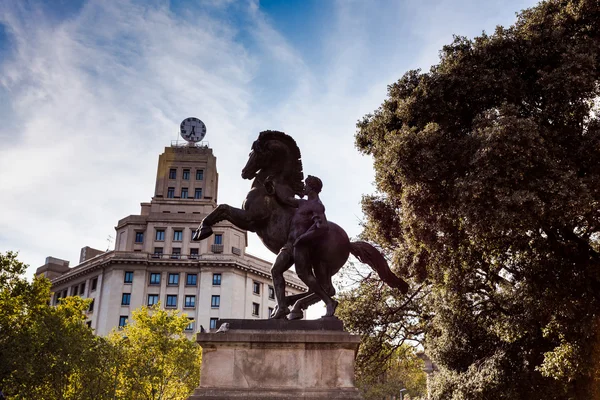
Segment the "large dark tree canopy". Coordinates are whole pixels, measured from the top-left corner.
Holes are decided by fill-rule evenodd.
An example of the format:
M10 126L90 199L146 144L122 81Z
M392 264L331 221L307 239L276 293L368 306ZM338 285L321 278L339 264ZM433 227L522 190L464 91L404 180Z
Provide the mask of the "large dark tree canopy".
M427 73L412 70L391 86L383 106L359 122L356 143L360 150L374 157L378 195L365 197L366 235L392 252L399 272L433 288L423 307L428 313L427 349L442 368L434 394L439 398L566 398L587 398L599 383L600 283L600 255L597 244L600 233L600 9L599 0L551 0L519 14L515 25L471 40L459 37L442 49L440 62Z

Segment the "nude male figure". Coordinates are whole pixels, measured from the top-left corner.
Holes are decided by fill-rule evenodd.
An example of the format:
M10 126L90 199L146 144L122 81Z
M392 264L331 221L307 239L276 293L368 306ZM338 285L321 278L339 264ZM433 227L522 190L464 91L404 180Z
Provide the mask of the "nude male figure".
M292 253L298 277L305 282L310 289L318 293L323 290L317 282L313 272L310 257L310 245L329 230L325 212L325 208L319 197L323 185L319 178L309 175L305 180L305 188L304 193L308 199L298 199L294 197L286 196L286 192L277 185L271 182L266 182L267 190L273 194L282 203L297 208L290 225L290 230L287 243L280 251L278 257L290 257ZM285 311L278 308L273 313L273 318L280 318Z

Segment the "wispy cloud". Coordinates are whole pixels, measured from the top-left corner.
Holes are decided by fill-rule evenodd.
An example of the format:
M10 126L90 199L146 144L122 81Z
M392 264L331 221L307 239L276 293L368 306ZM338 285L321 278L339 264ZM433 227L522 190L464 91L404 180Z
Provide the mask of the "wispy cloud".
M36 6L26 10L19 6L3 7L1 20L8 28L14 47L13 57L3 62L0 84L10 97L16 131L1 133L8 139L0 152L0 186L4 188L1 230L10 233L10 241L1 247L21 249L24 258L34 266L41 264L44 256L51 254L76 261L77 249L87 244L102 248L118 219L138 211L139 202L151 198L157 155L175 136L179 120L189 115L201 115L213 132L210 139L214 148L241 149L235 138L249 110L250 87L255 61L233 38L236 30L198 11L190 21L173 15L167 7L98 1L87 3L75 18L52 25L33 22L45 20Z
M220 176L219 201L239 206L250 184L239 177L251 143L261 129L280 129L295 137L303 153L305 172L321 177L324 182L323 198L330 218L346 228L351 236L359 233L360 197L372 191L373 173L371 159L359 155L354 147L355 121L379 106L386 94L386 87L410 68L425 67L436 61L441 45L451 40L451 33L474 35L497 24L511 24L514 12L534 2L517 0L510 5L498 0L486 2L485 8L473 1L337 2L321 38L311 45L314 57L308 61L293 40L281 33L257 1L182 3L90 0L64 18L48 16L48 7L34 2L3 2L0 6L0 22L10 40L0 65L0 116L7 118L0 127L0 186L3 192L0 215L0 250L15 249L35 270L49 254L76 262L80 247L87 245L104 249L118 219L139 212L139 203L151 198L158 154L176 138L180 119L198 115L208 126L207 138L217 157ZM252 235L250 251L265 257L271 257Z

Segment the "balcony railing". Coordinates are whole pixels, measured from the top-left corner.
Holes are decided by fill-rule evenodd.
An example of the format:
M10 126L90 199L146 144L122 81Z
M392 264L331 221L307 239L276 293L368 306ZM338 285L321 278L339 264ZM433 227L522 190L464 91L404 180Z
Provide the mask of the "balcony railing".
M211 251L214 253L221 253L223 252L224 246L220 244L215 244L211 245Z
M197 254L188 254L174 253L170 254L166 253L153 253L148 255L152 259L158 259L181 260L197 260L201 259L201 256Z

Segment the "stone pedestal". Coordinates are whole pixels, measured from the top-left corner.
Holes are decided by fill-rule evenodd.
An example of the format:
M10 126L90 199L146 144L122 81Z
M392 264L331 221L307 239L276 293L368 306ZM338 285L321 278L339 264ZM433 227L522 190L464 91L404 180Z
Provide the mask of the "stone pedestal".
M328 400L343 399L347 400L362 399L354 384L354 359L361 337L341 331L341 322L331 320L295 321L268 320L264 321L225 320L220 323L229 323L229 330L222 333L198 333L197 340L203 349L202 369L200 385L188 400L254 399L259 400L300 399Z

